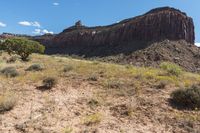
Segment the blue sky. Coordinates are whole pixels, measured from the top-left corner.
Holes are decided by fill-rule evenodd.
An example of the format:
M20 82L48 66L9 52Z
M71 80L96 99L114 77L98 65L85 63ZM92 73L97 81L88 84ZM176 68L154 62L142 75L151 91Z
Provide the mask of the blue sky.
M169 6L177 8L185 12L194 19L196 35L196 42L200 42L200 0L139 0L141 1L133 0L1 0L0 9L0 33L5 32L17 33L24 34L29 34L33 35L36 34L53 33L51 32L58 33L64 29L74 24L78 20L82 20L82 23L88 26L105 25L111 24L121 20L143 14L151 9L156 7Z

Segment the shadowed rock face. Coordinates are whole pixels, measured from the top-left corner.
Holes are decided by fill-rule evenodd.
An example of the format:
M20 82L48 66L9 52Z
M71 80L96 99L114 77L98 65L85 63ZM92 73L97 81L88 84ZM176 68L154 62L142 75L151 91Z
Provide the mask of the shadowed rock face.
M136 18L127 19L115 24L107 26L91 27L87 27L82 25L80 21L76 23L76 25L66 29L58 35L45 37L45 36L34 38L38 41L45 44L47 49L45 53L52 54L58 54L56 53L65 54L74 54L90 56L104 56L122 53L128 53L148 46L149 42L162 40L166 39L173 40L179 40L181 39L186 41L189 43L194 44L195 37L194 34L194 27L193 20L184 13L176 9L167 7L163 7L152 10L143 15L135 17Z

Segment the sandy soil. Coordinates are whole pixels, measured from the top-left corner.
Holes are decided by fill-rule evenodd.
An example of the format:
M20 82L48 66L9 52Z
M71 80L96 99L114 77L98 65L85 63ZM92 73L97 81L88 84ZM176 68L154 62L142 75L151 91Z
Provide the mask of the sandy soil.
M176 117L176 115L183 113L171 107L168 102L169 94L172 90L168 89L158 90L154 88L145 88L141 95L129 96L114 96L103 89L94 82L79 81L71 82L63 80L64 81L59 81L59 83L56 87L49 91L36 90L36 86L26 84L23 86L15 88L15 91L18 96L18 102L15 108L10 111L0 115L0 132L5 133L18 133L22 132L31 133L66 133L70 132L79 133L148 133L163 133L180 132L184 133L189 132L200 132L200 123L192 122L188 120ZM100 123L88 125L83 122L87 115L98 113L102 115ZM92 106L88 104L91 99L99 99L100 104L96 106ZM200 112L193 112L199 116ZM184 114L193 113L185 111Z

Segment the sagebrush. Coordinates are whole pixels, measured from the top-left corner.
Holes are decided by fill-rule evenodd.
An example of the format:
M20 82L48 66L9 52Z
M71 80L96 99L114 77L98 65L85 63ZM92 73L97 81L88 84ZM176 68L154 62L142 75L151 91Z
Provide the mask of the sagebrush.
M193 109L200 108L200 86L196 85L192 85L194 86L191 86L187 88L175 90L171 95L172 102L176 105L184 108L188 108Z

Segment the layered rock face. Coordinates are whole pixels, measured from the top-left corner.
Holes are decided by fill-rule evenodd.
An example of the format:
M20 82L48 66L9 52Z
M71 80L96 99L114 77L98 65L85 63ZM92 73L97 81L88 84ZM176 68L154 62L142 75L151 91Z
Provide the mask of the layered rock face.
M76 25L69 28L65 30L61 33L57 35L53 36L49 38L37 38L37 40L45 44L47 48L47 53L51 54L55 54L59 53L64 54L74 54L90 56L104 56L116 54L121 53L126 53L134 51L148 46L148 42L164 40L164 39L175 40L184 40L189 43L194 44L195 37L194 32L194 27L193 20L184 13L176 9L168 7L164 7L151 10L143 15L134 18L128 19L112 25L107 26L91 27L87 27L82 25L80 21L76 23Z

